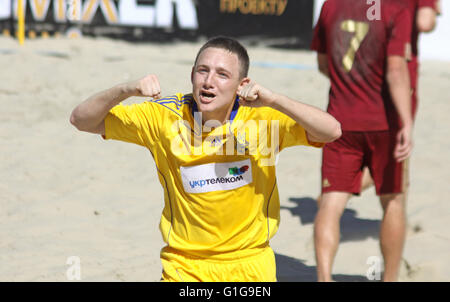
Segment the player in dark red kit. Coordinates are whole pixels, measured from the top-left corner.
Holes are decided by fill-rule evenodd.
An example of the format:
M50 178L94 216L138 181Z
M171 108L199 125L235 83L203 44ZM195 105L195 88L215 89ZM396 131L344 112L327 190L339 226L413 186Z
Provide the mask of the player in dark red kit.
M417 102L417 86L419 64L418 59L418 43L419 33L424 32L430 32L434 30L436 23L436 17L440 12L440 0L410 0L408 1L410 13L413 18L413 22L411 42L412 48L412 56L411 60L408 64L412 91L412 103L413 117L416 114L418 105Z
M372 6L365 1L343 0L329 0L324 3L313 37L312 49L318 51L319 70L329 77L331 83L328 110L341 124L343 134L340 139L324 147L322 165L322 196L315 222L314 231L318 281L331 281L332 264L339 244L339 224L340 218L351 195L360 193L363 167L367 166L374 180L375 186L384 212L380 234L380 242L385 268L383 281L397 281L404 243L406 224L405 201L405 192L408 184L407 161L412 149L412 134L413 124L407 59L411 59L411 17L406 1L396 0L379 0L374 15Z
M419 67L418 52L418 41L420 33L428 33L433 31L436 25L436 18L440 13L440 0L408 0L407 2L410 13L412 17L412 34L411 38L412 52L412 56L410 61L408 61L408 66L410 78L412 103L412 108L413 118L417 115L418 102L417 92L418 90L418 71ZM373 180L370 175L369 169L365 168L363 172L361 190L363 191L373 185Z

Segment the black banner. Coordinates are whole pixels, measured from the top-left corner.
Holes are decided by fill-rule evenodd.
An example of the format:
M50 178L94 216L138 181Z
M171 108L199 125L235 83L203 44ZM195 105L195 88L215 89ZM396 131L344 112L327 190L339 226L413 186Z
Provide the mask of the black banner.
M266 41L281 44L289 44L307 48L312 37L313 9L314 1L308 0L250 0L246 1L238 0L218 0L216 1L200 1L199 12L199 32L207 36L222 35L245 38L260 42Z
M261 43L277 44L283 46L307 48L311 40L314 1L308 0L23 0L27 38L60 34L74 36L85 35L110 37L136 41L163 41L184 40L191 41L203 37L226 35ZM0 0L0 33L14 35L17 28L17 8L18 0Z

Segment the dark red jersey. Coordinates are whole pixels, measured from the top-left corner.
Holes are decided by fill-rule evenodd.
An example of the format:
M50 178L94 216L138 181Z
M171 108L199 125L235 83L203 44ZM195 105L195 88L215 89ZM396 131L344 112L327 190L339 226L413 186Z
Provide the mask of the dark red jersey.
M311 48L317 52L327 54L329 74L331 83L328 110L341 124L343 130L352 131L373 131L389 129L389 116L395 115L395 108L391 100L388 86L386 82L386 64L388 56L396 56L409 57L411 50L410 42L412 22L410 13L406 1L398 0L386 0L374 1L368 5L367 1L353 0L327 0L323 5L319 19L315 28Z

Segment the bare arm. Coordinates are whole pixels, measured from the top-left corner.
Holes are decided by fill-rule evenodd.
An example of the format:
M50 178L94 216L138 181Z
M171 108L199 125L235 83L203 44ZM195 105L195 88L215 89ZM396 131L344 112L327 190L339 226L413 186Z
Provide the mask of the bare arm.
M402 123L402 127L399 132L397 139L397 145L393 155L398 161L402 161L410 156L412 149L412 135L413 123L411 105L411 90L408 69L406 59L400 56L389 56L387 62L387 80L392 100L399 115Z
M429 7L423 7L419 9L418 9L416 17L416 25L419 32L425 32L427 33L433 31L436 25L436 17L437 13L433 8Z
M319 70L322 74L329 78L329 74L328 63L327 54L323 53L318 53L317 55L317 59Z
M160 86L157 78L153 75L149 75L140 80L127 83L120 84L106 90L96 93L77 106L72 112L70 117L70 121L78 130L98 134L105 135L105 129L104 120L110 110L122 101L132 96L143 96L160 97Z
M309 140L313 142L319 142L324 143L331 142L337 139L341 136L341 132L340 123L331 115L313 106L302 103L291 99L283 95L276 94L265 88L255 83L250 83L242 88L238 93L241 98L244 105L257 107L258 106L269 106L287 115L293 119L305 129Z

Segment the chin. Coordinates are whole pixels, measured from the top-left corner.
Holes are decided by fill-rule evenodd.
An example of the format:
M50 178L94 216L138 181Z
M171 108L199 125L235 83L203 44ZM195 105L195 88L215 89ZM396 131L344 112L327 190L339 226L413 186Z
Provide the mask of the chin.
M209 112L207 113L213 112L218 109L217 108L216 103L214 101L209 103L203 103L199 101L198 103L197 101L197 107L200 112Z

